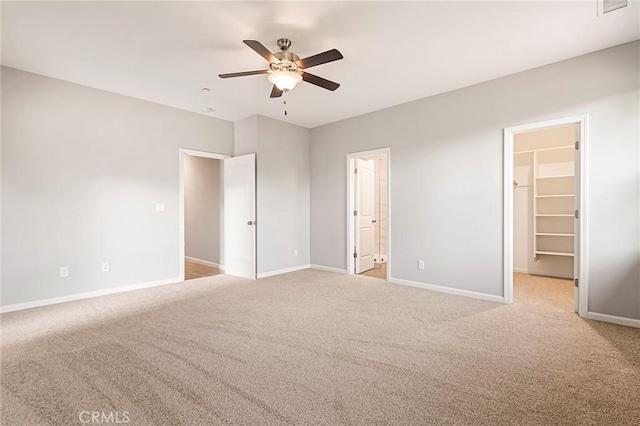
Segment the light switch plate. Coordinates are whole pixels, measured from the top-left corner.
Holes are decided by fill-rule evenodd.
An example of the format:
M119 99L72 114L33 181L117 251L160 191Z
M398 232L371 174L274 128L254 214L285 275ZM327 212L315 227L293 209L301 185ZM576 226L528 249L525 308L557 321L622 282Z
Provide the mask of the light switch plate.
M164 213L166 211L166 207L165 203L156 203L156 204L155 208L156 212L160 212Z

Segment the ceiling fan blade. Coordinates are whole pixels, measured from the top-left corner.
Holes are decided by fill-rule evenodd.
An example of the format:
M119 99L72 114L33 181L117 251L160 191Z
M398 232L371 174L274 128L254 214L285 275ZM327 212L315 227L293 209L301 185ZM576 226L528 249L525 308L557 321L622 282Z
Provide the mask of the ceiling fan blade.
M340 84L334 82L306 72L303 72L302 76L304 81L313 84L331 91L335 91L340 85Z
M220 78L231 78L236 77L247 76L263 74L267 74L269 70L259 70L255 71L251 71L241 72L222 74L218 74Z
M258 41L254 40L243 40L243 42L257 53L267 60L268 62L273 63L278 63L279 59L272 54L267 48Z
M334 49L308 57L299 60L295 63L301 68L304 69L330 62L337 60L343 59L342 55L337 49Z
M270 98L274 98L281 97L283 93L282 89L281 91L274 83L270 96Z

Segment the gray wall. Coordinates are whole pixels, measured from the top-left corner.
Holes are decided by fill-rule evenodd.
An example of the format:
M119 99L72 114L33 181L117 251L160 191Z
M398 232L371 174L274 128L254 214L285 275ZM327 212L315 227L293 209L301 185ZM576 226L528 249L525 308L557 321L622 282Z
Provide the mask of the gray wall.
M235 155L256 152L257 163L257 273L262 274L283 269L306 265L310 263L310 131L305 128L262 116L252 116L235 123L236 146ZM294 250L298 250L298 256L294 256Z
M179 147L229 154L233 152L233 123L8 68L2 68L2 305L6 305L179 277ZM69 266L69 278L59 278L59 266ZM102 260L111 262L111 271L103 274L100 269ZM155 203L166 203L166 213L155 213Z
M221 243L222 194L221 189L221 160L185 155L183 164L185 193L185 255L189 257L220 265Z
M257 153L258 145L258 116L254 115L234 123L234 155L236 156L251 153Z
M503 128L511 126L588 113L590 117L589 164L589 311L640 319L640 146L639 41L469 87L313 129L311 133L311 263L346 269L346 153L391 146L391 174L390 259L392 277L502 296L502 204ZM417 260L425 260L425 271L417 270Z

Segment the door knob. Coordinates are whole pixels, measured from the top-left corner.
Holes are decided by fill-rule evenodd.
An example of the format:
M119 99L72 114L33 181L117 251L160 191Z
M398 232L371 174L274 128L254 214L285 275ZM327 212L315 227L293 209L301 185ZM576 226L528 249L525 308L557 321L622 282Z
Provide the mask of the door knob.
M256 223L255 221L251 221L251 220L247 222L247 225L255 225Z

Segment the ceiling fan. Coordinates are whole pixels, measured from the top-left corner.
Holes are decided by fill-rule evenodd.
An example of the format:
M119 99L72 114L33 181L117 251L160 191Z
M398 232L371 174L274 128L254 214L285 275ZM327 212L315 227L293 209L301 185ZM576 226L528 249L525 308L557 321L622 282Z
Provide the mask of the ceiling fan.
M275 98L280 97L283 93L293 89L302 80L331 91L336 90L340 85L334 82L306 72L303 70L311 67L338 60L343 59L342 53L335 49L329 50L303 59L288 50L291 45L291 40L282 37L276 42L281 52L273 53L258 41L254 40L243 40L243 42L270 63L270 69L223 74L219 74L220 79L263 74L268 74L268 80L274 84L270 97Z

